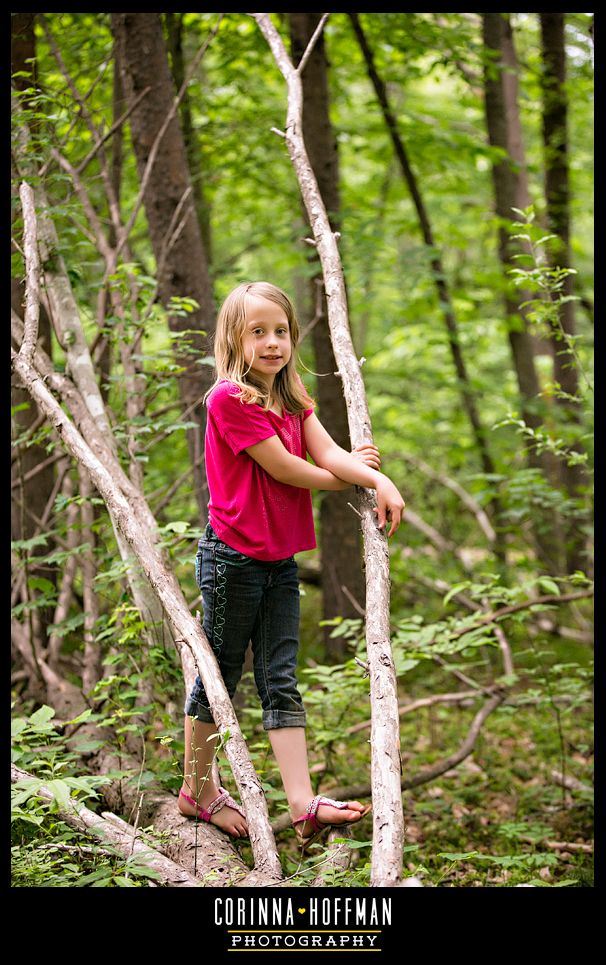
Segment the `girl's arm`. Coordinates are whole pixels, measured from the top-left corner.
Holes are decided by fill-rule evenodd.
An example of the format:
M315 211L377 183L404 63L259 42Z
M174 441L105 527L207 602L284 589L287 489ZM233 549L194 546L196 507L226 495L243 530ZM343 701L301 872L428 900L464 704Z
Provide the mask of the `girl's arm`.
M398 490L388 477L338 446L313 413L304 421L306 446L316 465L324 468L345 481L362 486L376 489L378 506L376 510L380 529L385 526L387 516L391 516L391 527L388 535L391 536L399 526L405 504Z
M274 436L246 448L246 452L271 476L279 482L305 489L336 490L342 490L350 485L337 477L327 469L316 466L301 458L289 452L278 437Z
M274 436L247 448L246 452L256 461L277 481L302 488L328 490L341 490L349 484L355 484L377 490L379 528L385 527L387 516L391 514L391 528L388 535L392 535L398 527L404 507L404 502L396 487L386 476L336 445L313 413L304 422L307 448L317 465L313 465L287 451L278 437ZM332 464L338 469L338 474L331 469ZM313 426L308 429L308 424L313 422Z

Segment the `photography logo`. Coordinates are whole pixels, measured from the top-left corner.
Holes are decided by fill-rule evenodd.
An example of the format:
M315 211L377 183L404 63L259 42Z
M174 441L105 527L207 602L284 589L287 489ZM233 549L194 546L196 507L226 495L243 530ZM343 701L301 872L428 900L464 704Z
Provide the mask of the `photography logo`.
M226 951L235 953L250 952L290 951L383 952L382 941L385 926L391 925L391 898L355 897L295 898L276 896L277 897L215 898L215 924L223 928L226 941Z

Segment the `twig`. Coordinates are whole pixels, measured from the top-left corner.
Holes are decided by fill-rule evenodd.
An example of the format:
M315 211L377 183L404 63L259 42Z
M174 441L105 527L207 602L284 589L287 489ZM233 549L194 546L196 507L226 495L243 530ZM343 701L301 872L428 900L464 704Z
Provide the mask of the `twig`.
M594 591L593 587L574 593L558 595L552 594L531 599L507 606L488 614L472 625L449 634L449 640L455 640L470 632L495 622L504 617L536 605L542 605L550 603L562 603L593 596Z
M424 474L440 483L454 492L475 517L480 527L485 534L490 543L494 543L496 539L495 532L486 513L476 500L455 480L443 473L436 471L418 456L403 452L398 452L391 455L401 458L419 468Z
M550 775L553 782L569 790L580 791L588 793L593 793L593 788L583 783L570 775L565 775L556 770L553 770Z
M344 595L348 598L355 610L359 613L361 617L365 618L366 613L364 608L360 604L353 595L347 586L344 583L340 588Z
M471 698L475 698L480 695L480 691L476 690L463 691L463 692L439 694L423 698L420 698L410 703L403 703L399 704L398 709L399 716L401 717L420 708L440 703L457 703ZM347 734L353 734L371 727L372 721L368 719L348 728Z
M82 174L85 169L96 154L106 141L122 126L129 116L136 108L141 100L148 94L152 87L148 86L136 96L133 102L112 125L107 132L107 133L100 137L98 141L76 169L78 174Z

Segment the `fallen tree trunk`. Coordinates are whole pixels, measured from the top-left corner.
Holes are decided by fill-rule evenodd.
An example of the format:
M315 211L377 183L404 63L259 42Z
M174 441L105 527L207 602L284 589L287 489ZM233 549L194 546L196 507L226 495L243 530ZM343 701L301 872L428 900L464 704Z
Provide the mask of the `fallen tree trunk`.
M145 860L145 865L158 874L162 883L170 887L201 887L202 883L183 868L156 850L136 836L136 831L124 822L117 823L115 815L108 814L100 816L75 799L70 798L67 806L59 809L58 816L66 823L77 830L97 838L104 844L113 846L120 853L126 857L136 855ZM11 783L36 779L32 775L11 764ZM36 791L36 795L52 802L55 796L45 785L41 785Z

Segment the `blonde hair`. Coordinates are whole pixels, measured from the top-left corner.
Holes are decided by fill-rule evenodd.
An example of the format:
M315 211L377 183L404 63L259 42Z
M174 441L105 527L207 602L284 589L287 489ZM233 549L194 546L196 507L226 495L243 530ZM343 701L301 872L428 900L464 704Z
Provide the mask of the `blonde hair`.
M214 339L216 379L204 397L204 402L219 382L227 379L240 387L239 397L243 402L260 404L265 409L269 409L272 401L276 401L287 412L297 414L310 407L312 400L305 388L296 370L297 356L297 344L301 333L294 306L284 291L271 283L264 282L240 283L224 300L218 315ZM246 304L248 295L263 298L275 303L283 310L288 320L292 352L287 365L277 373L270 393L264 382L254 375L244 357L243 340L246 328Z

